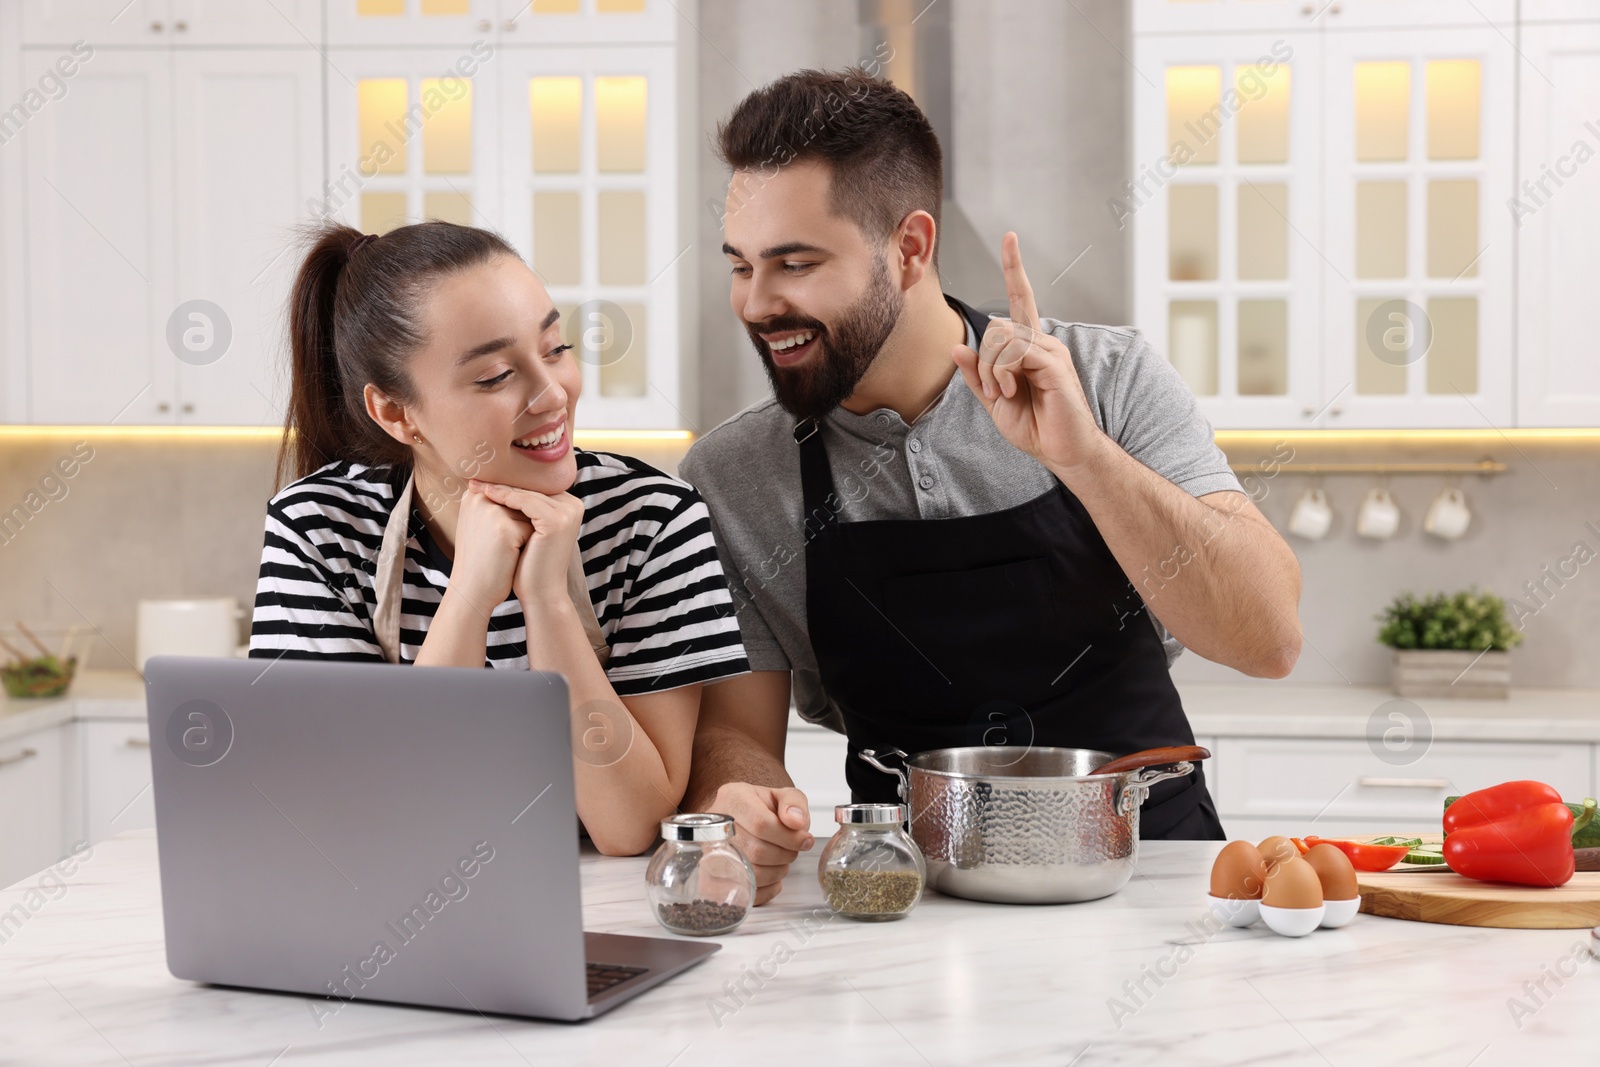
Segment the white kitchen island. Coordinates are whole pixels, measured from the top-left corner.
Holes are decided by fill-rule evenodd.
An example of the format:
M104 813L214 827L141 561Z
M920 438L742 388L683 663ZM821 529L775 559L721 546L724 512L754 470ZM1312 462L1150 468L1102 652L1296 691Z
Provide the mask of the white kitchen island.
M100 843L59 889L27 896L38 876L1 891L0 1063L67 1065L527 1064L756 1065L1156 1064L1437 1064L1452 1067L1594 1062L1593 1008L1600 995L1600 962L1585 955L1588 931L1516 931L1432 926L1360 915L1350 926L1291 941L1259 928L1213 932L1202 924L1212 843L1154 842L1141 847L1140 873L1117 895L1092 903L1056 906L999 906L927 895L910 918L876 926L827 917L814 877L816 849L803 858L777 901L756 911L710 960L590 1023L566 1024L372 1004L335 1002L196 985L171 978L165 967L154 832L139 829ZM659 935L643 900L644 858L612 859L588 852L583 863L586 927L603 931ZM748 993L729 995L742 978Z

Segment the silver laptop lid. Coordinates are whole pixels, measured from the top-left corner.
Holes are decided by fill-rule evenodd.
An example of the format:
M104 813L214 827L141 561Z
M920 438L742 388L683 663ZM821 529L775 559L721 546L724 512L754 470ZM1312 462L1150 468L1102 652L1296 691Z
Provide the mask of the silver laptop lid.
M145 667L168 967L180 979L305 993L571 1019L585 1014L584 953L567 686L561 675L519 671L157 656Z

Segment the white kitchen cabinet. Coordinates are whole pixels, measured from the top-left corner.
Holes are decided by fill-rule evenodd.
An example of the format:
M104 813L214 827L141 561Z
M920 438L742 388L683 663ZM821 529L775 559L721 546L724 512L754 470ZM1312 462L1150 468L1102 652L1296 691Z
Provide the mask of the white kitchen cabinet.
M1504 30L1474 16L1467 27L1348 29L1388 19L1363 6L1364 15L1335 27L1271 34L1154 32L1136 35L1134 133L1134 179L1122 205L1134 229L1134 322L1179 369L1213 425L1222 428L1505 426L1513 421L1512 224L1503 207L1514 182L1514 50ZM1213 3L1171 4L1197 12Z
M21 40L24 45L64 47L81 39L97 47L119 45L164 45L169 41L171 0L28 0L17 5L21 10Z
M129 424L170 421L177 364L164 341L164 321L172 309L175 206L172 196L171 59L169 51L100 49L72 75L69 92L32 116L19 137L26 159L27 269L24 273L29 342L27 422ZM24 52L23 78L34 85L58 60L54 51Z
M1569 799L1595 795L1592 746L1577 744L1452 741L1435 741L1416 761L1401 765L1380 760L1365 741L1297 738L1225 737L1216 741L1214 798L1226 827L1236 820L1269 820L1277 832L1300 836L1308 832L1389 832L1437 827L1445 798L1511 780L1530 779L1548 783Z
M321 168L321 68L311 49L106 49L99 50L73 77L70 92L26 125L29 270L26 275L30 330L28 421L39 423L187 423L256 425L281 423L283 307L295 262L293 226L316 196ZM34 77L57 58L51 51L25 52L24 77Z
M1591 0L1521 0L1519 17L1524 24L1535 22L1577 22L1600 23L1600 5Z
M320 39L322 0L67 0L26 0L23 7L23 44L30 46L63 46L82 39L96 46L151 45L277 44L304 45Z
M695 366L679 342L684 256L690 241L682 232L678 177L676 49L669 44L630 47L503 48L498 52L501 231L537 270L563 316L565 339L574 344L585 375L577 424L632 429L679 426L685 421L685 382Z
M1500 29L1483 27L1434 29L1425 34L1378 31L1326 35L1323 96L1325 297L1323 394L1331 403L1328 426L1504 428L1514 417L1512 397L1513 226L1504 206L1514 185L1514 48Z
M464 45L490 37L500 44L540 45L586 43L628 44L672 39L677 12L670 0L327 0L329 44L376 44L411 46Z
M86 721L78 724L84 792L83 808L84 824L83 836L91 845L124 831L155 826L155 812L151 784L150 740L147 724L135 720L125 721Z
M1503 213L1513 214L1520 261L1517 332L1517 424L1524 426L1600 426L1600 345L1591 314L1594 296L1600 289L1600 175L1600 93L1600 3L1585 0L1593 21L1579 25L1525 25L1519 46L1526 61L1519 65L1521 181Z
M1135 79L1134 136L1137 155L1132 186L1116 202L1133 224L1135 254L1134 319L1156 351L1170 358L1215 425L1238 428L1307 425L1322 406L1321 288L1324 265L1314 240L1321 222L1320 35L1305 32L1285 35L1169 36L1140 39L1138 63L1151 80Z
M0 744L0 886L9 885L56 861L63 852L63 841L68 828L64 825L65 795L64 762L66 745L64 737L69 727L55 725Z
M204 49L179 51L173 55L175 192L178 203L175 308L200 299L220 307L231 337L219 356L221 323L207 323L179 314L185 331L201 326L199 351L190 352L180 341L175 394L177 422L204 425L277 425L283 421L288 389L285 310L299 258L295 226L319 191L322 168L321 124L322 72L319 56L311 50ZM204 309L189 313L210 317Z
M1516 18L1516 0L1134 0L1134 33L1179 32L1183 33L1261 30L1291 30L1318 27L1330 30L1373 27L1421 27L1458 25L1509 24ZM1522 0L1523 2L1580 4L1588 0Z

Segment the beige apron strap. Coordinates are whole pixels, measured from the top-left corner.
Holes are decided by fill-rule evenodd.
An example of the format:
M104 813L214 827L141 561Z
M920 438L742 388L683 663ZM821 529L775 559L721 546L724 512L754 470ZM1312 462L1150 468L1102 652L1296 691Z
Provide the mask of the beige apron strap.
M403 590L405 547L409 539L409 526L414 476L409 476L386 523L375 570L375 603L373 621L376 639L387 663L398 663L400 655L399 625Z
M602 632L591 600L579 550L575 544L568 567L568 594L575 607L590 645L602 667L609 662L609 646Z
M375 569L375 603L373 618L376 639L387 662L398 663L400 652L399 624L403 590L405 547L409 539L409 521L415 475L408 478L387 521ZM601 630L590 596L580 554L575 547L569 561L567 589L591 647L602 667L609 661L609 646Z

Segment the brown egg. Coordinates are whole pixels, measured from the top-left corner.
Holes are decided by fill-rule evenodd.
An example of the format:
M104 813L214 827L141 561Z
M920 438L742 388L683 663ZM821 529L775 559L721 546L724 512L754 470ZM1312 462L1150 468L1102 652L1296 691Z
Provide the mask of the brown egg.
M1324 902L1321 887L1316 871L1303 859L1297 855L1283 860L1268 868L1261 902L1265 906L1288 909L1306 909L1320 907Z
M1260 842L1257 848L1269 868L1282 860L1298 856L1299 852L1287 836L1275 835L1267 838Z
M1358 895L1356 872L1348 856L1336 846L1324 842L1312 847L1304 857L1305 862L1311 866L1318 877L1325 901L1339 900L1343 901L1356 899Z
M1266 865L1259 851L1249 841L1237 840L1229 843L1219 852L1212 868L1210 882L1210 894L1215 897L1231 899L1260 899L1264 885Z

